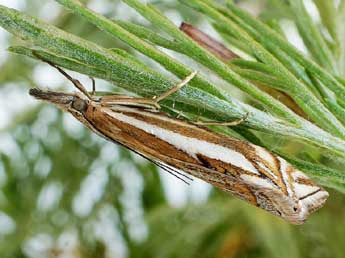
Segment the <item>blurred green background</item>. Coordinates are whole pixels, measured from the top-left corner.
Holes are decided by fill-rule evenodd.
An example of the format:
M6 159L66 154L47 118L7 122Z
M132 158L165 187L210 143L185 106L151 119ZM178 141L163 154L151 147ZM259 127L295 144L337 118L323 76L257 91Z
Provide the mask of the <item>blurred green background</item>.
M33 100L27 93L29 88L35 86L72 90L71 85L53 69L46 65L5 52L6 48L18 41L0 28L0 257L30 257L34 258L57 257L107 257L111 258L124 257L170 258L174 257L261 258L271 257L284 258L304 257L321 258L345 257L345 198L341 193L330 191L331 195L325 207L311 217L304 226L292 226L283 221L232 197L196 179L190 186L156 168L153 164L122 148L93 135L68 114L64 114L53 107ZM54 0L0 0L0 4L18 9L51 23L65 30L107 47L119 47L132 51L119 42L114 40L81 19L66 12ZM127 20L143 22L142 18L124 4L114 0L89 0L89 7L109 16ZM207 25L196 13L172 1L155 1L156 5L178 25L183 20L191 22L207 31ZM252 13L266 17L283 17L281 21L292 34L294 30L281 14L266 8L264 1L237 1ZM71 72L86 85L90 84L89 79ZM100 89L109 87L106 82L98 80L97 84ZM290 37L298 44L299 38Z

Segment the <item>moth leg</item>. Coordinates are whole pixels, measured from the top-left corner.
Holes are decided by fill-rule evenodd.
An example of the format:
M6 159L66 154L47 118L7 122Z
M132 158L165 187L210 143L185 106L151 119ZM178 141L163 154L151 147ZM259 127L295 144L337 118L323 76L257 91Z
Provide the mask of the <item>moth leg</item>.
M220 126L236 126L242 123L248 118L249 114L249 112L247 112L242 118L234 120L235 121L225 122L219 122L215 121L209 122L203 122L201 121L193 122L194 124L204 126L213 126L211 125Z
M198 71L194 71L183 80L172 88L168 90L162 94L158 96L154 96L152 99L157 103L164 99L170 95L176 92L181 89L181 88L187 84L197 75Z
M92 98L91 96L86 89L79 80L75 79L72 77L66 72L61 68L55 64L50 61L46 59L41 57L42 56L36 55L38 54L34 52L32 53L36 56L35 57L48 64L56 69L66 78L73 83L73 85L85 95L88 99L92 100ZM93 90L94 88L94 79L93 81Z
M101 98L101 104L105 106L111 106L117 104L129 105L158 110L160 107L159 102L177 91L184 86L194 78L198 71L194 71L182 81L172 88L160 95L152 98L144 98L113 96L105 96Z
M176 119L181 119L179 118L183 117L183 115L182 111L179 111L176 117Z
M133 106L150 109L156 110L160 109L160 105L150 98L142 98L132 97L117 95L112 95L108 96L104 96L99 99L100 102L102 106L106 106L110 107L114 105L124 105Z
M96 83L94 78L90 76L89 77L92 83L92 89L91 96L95 96L96 90Z

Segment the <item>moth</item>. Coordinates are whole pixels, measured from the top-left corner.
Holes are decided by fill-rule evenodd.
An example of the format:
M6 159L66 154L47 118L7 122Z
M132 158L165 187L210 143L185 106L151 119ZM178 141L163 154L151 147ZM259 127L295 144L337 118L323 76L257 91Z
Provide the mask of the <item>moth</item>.
M114 95L98 97L90 95L80 83L72 78L60 68L50 63L72 81L81 92L75 93L64 93L34 88L28 93L38 99L47 101L70 113L83 124L100 136L112 142L120 144L150 160L167 171L176 175L182 175L181 171L205 181L252 204L284 219L292 224L302 224L310 214L323 206L328 196L327 192L321 187L316 184L303 173L295 168L282 158L259 146L211 131L205 127L197 124L170 117L163 113L158 112L159 101L176 91L191 80L196 73L192 74L175 87L159 96L153 99L133 98ZM237 121L224 124L225 125L234 125Z

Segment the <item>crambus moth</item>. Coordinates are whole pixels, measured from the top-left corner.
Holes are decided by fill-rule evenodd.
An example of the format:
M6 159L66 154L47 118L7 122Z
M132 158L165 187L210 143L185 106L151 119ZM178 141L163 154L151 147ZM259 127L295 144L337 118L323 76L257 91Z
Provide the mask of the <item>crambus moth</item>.
M170 117L154 110L153 106L158 106L158 101L177 90L188 82L196 74L192 74L175 88L157 98L147 99L126 98L117 96L97 97L90 96L78 81L68 78L83 92L74 94L31 89L30 94L36 98L50 102L70 113L77 119L97 134L110 141L118 143L156 163L170 172L184 171L188 174L201 179L254 205L295 224L302 224L311 213L323 206L328 196L327 192L312 181L303 173L294 168L282 158L275 155L263 148L244 141L222 135L195 124ZM55 66L61 72L68 76L64 71Z

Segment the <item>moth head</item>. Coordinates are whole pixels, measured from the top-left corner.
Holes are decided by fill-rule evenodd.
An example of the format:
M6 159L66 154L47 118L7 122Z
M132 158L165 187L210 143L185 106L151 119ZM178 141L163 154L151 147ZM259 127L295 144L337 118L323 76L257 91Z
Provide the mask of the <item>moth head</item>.
M56 105L60 108L66 111L71 112L78 112L83 113L86 109L88 105L89 100L87 99L82 95L77 93L78 94L58 92L46 90L42 90L37 88L32 88L34 89L30 89L29 94L37 99L43 100L52 103Z
M87 110L89 104L89 100L83 98L77 95L76 94L73 98L72 102L70 104L69 111L72 112L78 112L82 114L83 113Z
M42 90L37 88L32 88L34 89L30 89L29 94L37 99L43 100L54 104L61 109L70 113L80 121L85 122L83 116L83 112L85 112L88 106L90 100L78 93L68 93L58 92L46 90Z

